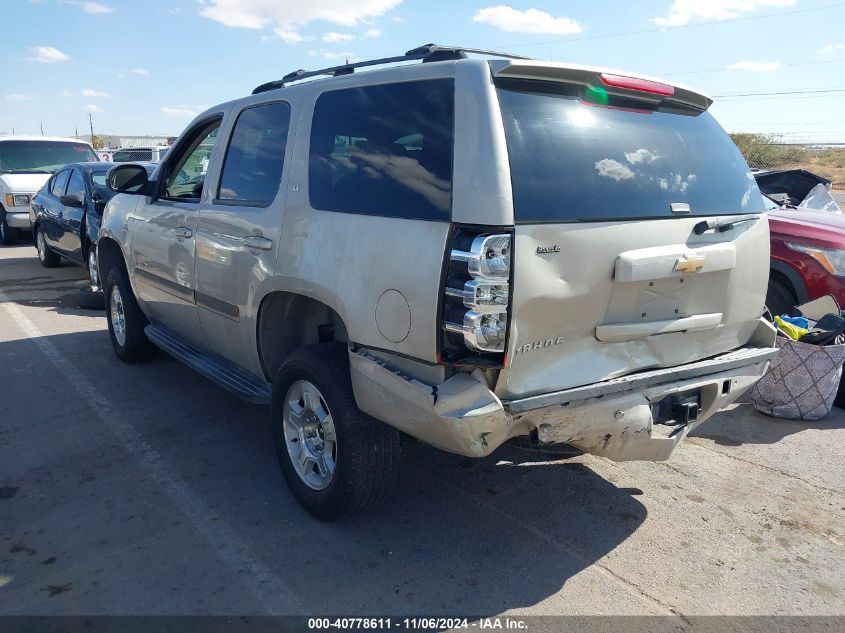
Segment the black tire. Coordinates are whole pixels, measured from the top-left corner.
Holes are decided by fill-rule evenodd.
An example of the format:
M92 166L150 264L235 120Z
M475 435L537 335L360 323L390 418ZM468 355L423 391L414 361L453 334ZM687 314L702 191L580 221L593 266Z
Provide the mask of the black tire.
M774 279L770 279L767 292L766 303L766 307L770 310L772 317L779 316L786 314L794 316L797 312L795 308L797 300L791 289L779 281Z
M5 210L0 210L0 242L4 245L13 245L17 243L19 235L19 230L8 226L6 218L6 214Z
M400 451L399 432L358 410L353 393L346 345L328 343L303 348L294 352L279 369L273 383L272 406L272 432L277 457L288 486L301 505L314 516L325 521L333 521L362 513L381 504L390 497L398 474ZM288 451L283 429L284 400L291 386L301 380L308 381L318 389L333 421L336 438L336 464L332 478L324 489L316 490L306 484L295 469Z
M145 336L144 329L148 323L137 302L125 272L122 268L116 266L111 268L106 279L105 296L106 313L109 332L113 348L119 359L126 363L135 363L153 358L157 354L158 348ZM116 300L115 287L118 291L123 318L123 325L118 328L124 334L121 341L115 332L113 304Z
M92 290L90 287L79 289L76 303L78 308L86 310L95 310L101 312L105 310L105 299L101 290Z
M59 255L50 249L50 248L46 243L46 239L43 233L43 227L39 225L36 229L35 234L35 245L39 261L41 265L47 268L51 268L58 267L61 263L61 259Z

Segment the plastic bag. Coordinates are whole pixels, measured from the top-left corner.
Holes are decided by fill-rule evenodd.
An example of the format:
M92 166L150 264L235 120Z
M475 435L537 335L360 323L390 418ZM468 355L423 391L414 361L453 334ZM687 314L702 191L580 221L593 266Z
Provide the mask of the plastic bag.
M845 361L845 345L813 345L778 337L777 344L782 351L772 362L767 372L751 389L749 397L755 409L763 414L779 418L807 420L818 420L830 414L842 374L842 366Z

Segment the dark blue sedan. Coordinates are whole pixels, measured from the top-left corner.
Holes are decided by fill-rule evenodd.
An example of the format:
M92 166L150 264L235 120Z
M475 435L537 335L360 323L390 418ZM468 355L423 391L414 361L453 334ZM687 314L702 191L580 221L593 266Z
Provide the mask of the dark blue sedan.
M99 285L96 254L96 242L104 208L109 199L116 194L106 186L107 175L115 164L104 162L68 164L54 174L32 199L30 216L39 260L44 267L54 267L60 264L61 257L83 266L87 266L92 288L97 289ZM156 165L143 165L151 173Z

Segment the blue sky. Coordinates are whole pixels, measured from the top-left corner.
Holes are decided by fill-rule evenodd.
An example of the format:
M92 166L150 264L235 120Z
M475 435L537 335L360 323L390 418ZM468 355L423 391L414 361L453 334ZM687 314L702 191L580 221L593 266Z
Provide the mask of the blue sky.
M96 133L176 135L202 108L247 94L257 85L295 69L330 66L348 57L356 59L393 55L429 41L505 50L539 58L615 67L670 78L715 95L785 92L789 95L718 96L712 112L729 131L776 132L796 141L845 142L845 3L828 0L593 0L589 2L530 0L149 0L0 0L5 26L0 43L4 79L0 88L0 133L37 134L68 135L88 133L88 112L92 112Z

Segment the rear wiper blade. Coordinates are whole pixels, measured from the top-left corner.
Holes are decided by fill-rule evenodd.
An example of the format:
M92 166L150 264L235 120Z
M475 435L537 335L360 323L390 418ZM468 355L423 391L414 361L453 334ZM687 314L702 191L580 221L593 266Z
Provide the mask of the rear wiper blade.
M738 224L757 221L757 216L750 217L736 217L720 219L704 220L696 224L693 228L694 234L700 235L707 231L712 229L716 232L724 232L730 230Z

